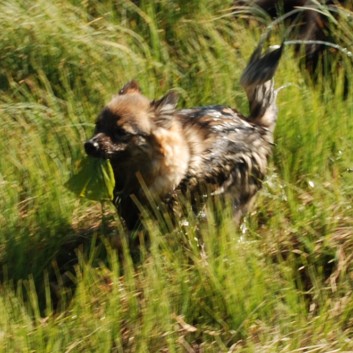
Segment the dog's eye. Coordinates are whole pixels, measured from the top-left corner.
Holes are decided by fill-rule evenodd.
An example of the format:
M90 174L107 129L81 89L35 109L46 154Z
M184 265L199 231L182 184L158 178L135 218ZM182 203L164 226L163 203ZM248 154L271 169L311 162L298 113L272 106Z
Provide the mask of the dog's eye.
M119 139L128 137L129 135L129 133L122 129L118 127L114 129L114 137Z

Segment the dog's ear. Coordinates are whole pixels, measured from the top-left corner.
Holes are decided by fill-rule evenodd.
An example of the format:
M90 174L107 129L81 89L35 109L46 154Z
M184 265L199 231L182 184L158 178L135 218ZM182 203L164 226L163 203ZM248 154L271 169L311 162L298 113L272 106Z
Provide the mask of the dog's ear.
M175 92L171 91L159 100L153 100L151 103L151 108L154 114L155 120L158 125L167 126L175 112L177 103L179 97L178 96Z
M136 93L141 93L141 91L139 85L136 81L132 80L124 85L123 88L119 91L119 95L122 95Z

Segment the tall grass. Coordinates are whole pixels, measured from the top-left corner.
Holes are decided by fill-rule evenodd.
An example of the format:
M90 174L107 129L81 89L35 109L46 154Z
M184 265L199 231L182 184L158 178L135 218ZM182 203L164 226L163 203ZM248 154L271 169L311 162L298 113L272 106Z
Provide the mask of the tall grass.
M155 98L174 87L180 94L180 106L220 103L235 106L246 113L247 103L238 81L248 58L259 38L260 30L245 25L230 14L230 5L220 1L141 1L139 7L133 1L34 1L11 0L0 4L0 125L0 264L0 352L322 352L352 350L352 289L351 264L353 212L352 207L352 172L353 106L351 92L344 98L342 91L344 71L351 82L351 59L343 55L340 72L333 65L334 89L328 76L315 86L300 70L289 45L276 75L276 85L293 84L279 92L279 118L272 166L255 208L240 229L235 229L226 209L215 221L212 211L203 223L188 214L189 226L165 231L157 222L145 221L151 241L148 250L142 247L138 263L127 248L129 240L111 206L76 199L63 185L83 156L82 142L91 134L95 117L106 101L131 79L137 79L147 96ZM352 23L344 16L336 27L338 44L351 50Z

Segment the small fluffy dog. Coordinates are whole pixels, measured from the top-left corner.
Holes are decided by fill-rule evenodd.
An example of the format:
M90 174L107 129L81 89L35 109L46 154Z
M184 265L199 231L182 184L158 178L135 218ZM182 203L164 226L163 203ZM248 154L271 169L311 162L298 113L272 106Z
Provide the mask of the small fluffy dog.
M234 109L224 106L216 105L176 110L177 96L174 92L170 92L160 99L151 101L142 94L138 84L134 81L127 83L98 116L94 136L84 144L85 152L91 156L110 160L115 176L114 202L128 229L133 229L138 226L140 217L140 207L152 203L169 205L174 213L179 195L188 195L194 205L199 204L206 195L230 199L234 208L234 215L237 221L245 214L253 202L255 195L260 188L265 175L273 143L273 132L277 116L276 95L272 80L282 53L283 46L272 47L263 54L263 39L254 52L241 78L241 83L247 94L250 106L250 114L247 118Z

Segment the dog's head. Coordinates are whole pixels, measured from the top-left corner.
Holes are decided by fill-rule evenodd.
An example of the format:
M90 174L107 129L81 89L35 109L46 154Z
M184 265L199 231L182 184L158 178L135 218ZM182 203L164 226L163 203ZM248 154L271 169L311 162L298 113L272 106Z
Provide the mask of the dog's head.
M175 113L175 108L177 101L177 95L171 92L160 99L151 101L142 95L138 85L135 81L131 81L122 88L117 96L112 99L98 116L94 136L83 145L88 155L100 158L109 159L114 171L116 182L116 188L121 194L138 193L141 177L153 195L160 196L165 195L175 188L186 173L189 157L188 148L181 130L181 126Z
M85 151L90 156L114 160L125 160L128 158L147 158L150 153L154 153L151 149L154 142L154 131L159 128L163 128L168 129L172 123L173 116L177 101L177 97L175 93L171 92L159 100L155 100L151 101L142 94L138 85L135 81L131 81L124 86L114 98L110 101L97 118L94 136L84 144Z

